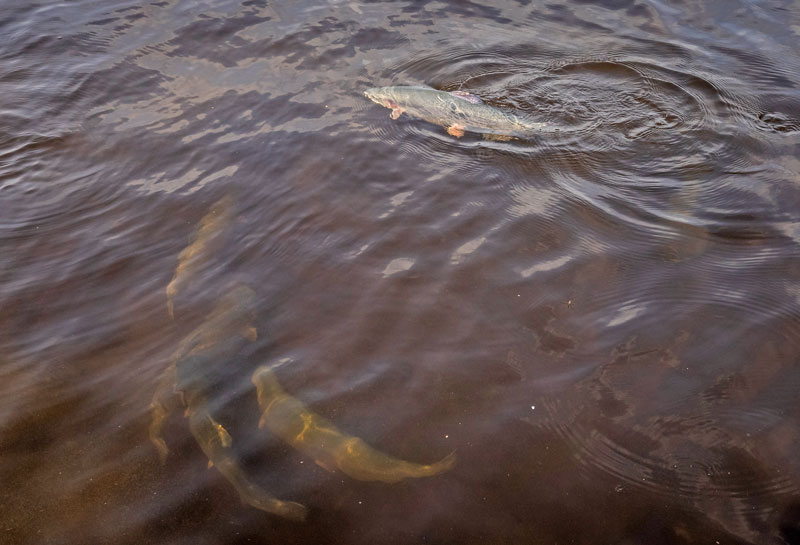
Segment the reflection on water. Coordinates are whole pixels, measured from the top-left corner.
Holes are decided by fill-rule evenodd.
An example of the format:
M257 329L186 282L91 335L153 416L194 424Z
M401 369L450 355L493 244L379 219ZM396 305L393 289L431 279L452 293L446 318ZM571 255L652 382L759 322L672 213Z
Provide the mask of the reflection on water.
M1 541L11 543L408 543L598 543L800 543L799 372L800 336L800 62L800 7L786 0L664 3L651 1L495 2L285 2L81 0L69 3L27 2L4 7L0 51L0 355ZM328 449L258 428L262 411L251 379L257 368L291 361L270 371L325 437L356 437L393 460L427 462L457 450L458 464L434 477L390 484L356 480L313 463ZM461 138L406 114L393 119L362 94L367 88L417 84L474 95L491 107L548 124L528 139L486 140L468 130ZM309 510L303 524L241 505L247 494L300 503ZM164 465L148 437L154 391L157 425ZM190 419L167 411L182 391ZM247 308L244 325L224 320L231 308ZM227 297L237 285L252 290L236 304Z

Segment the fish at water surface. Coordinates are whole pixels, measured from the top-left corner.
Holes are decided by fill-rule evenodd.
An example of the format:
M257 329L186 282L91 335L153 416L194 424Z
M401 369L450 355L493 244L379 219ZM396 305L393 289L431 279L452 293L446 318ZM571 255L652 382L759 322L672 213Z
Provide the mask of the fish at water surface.
M445 127L448 133L459 138L467 131L483 134L487 138L502 140L530 137L548 124L536 122L523 116L484 104L478 96L462 91L445 92L424 86L391 86L371 88L364 92L365 96L374 102L392 110L390 117L397 120L402 113Z

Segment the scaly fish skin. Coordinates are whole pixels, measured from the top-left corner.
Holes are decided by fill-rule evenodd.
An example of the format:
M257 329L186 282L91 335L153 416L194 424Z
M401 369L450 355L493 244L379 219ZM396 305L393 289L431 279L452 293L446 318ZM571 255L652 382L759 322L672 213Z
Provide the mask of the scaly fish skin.
M391 118L396 119L403 113L447 128L450 134L460 137L464 131L479 133L489 136L503 136L513 138L531 137L537 131L545 127L546 123L535 122L519 115L484 104L478 97L464 92L446 92L423 86L391 86L371 88L364 92L365 96L374 102L392 110Z

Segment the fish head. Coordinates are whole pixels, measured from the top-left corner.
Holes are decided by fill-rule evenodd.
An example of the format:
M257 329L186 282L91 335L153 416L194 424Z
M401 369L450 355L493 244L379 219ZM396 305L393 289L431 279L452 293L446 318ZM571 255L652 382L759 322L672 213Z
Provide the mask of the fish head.
M396 97L395 97L391 87L373 87L375 88L370 88L364 91L364 94L367 98L380 105L391 109L395 109L399 107L399 104Z

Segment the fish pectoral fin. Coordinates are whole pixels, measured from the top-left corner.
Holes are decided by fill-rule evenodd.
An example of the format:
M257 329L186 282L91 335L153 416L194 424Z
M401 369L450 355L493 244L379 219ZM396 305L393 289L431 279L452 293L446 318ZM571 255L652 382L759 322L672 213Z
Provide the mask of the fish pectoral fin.
M454 467L457 461L457 456L455 449L441 460L431 465L437 473L440 472L448 471Z
M214 467L214 464L212 460L208 460L207 467L207 469L210 469Z
M167 286L166 289L167 307L170 318L174 320L174 305L173 301L177 293L177 287L176 278L174 277Z
M220 440L221 445L225 448L229 448L232 443L232 439L230 435L226 429L219 423L212 418L211 421L217 433Z
M464 127L455 123L447 128L447 133L458 138L464 136Z
M394 120L397 120L404 111L406 111L401 108L393 108L390 114L390 118Z

